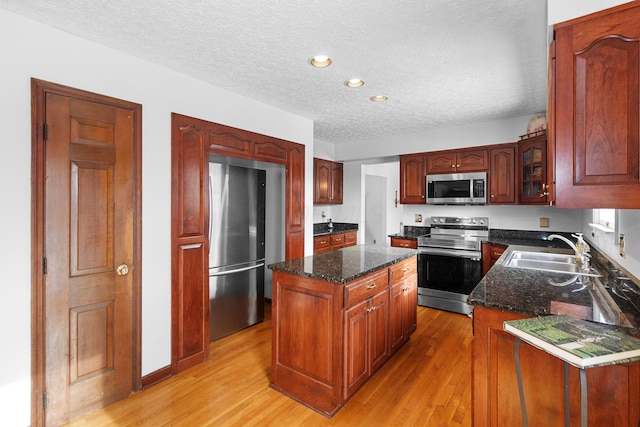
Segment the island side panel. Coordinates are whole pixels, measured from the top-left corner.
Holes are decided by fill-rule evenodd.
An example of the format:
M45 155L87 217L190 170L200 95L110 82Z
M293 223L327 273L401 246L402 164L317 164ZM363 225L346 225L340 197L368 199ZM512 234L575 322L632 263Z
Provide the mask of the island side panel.
M319 412L329 416L333 415L341 405L342 373L341 366L342 346L342 326L340 322L343 300L341 291L343 286L330 282L274 271L273 276L272 323L272 387Z

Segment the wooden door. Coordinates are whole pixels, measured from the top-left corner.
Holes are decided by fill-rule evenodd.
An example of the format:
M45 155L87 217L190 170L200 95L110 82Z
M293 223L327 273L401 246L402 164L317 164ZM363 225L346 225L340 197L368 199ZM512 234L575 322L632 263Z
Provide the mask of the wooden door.
M37 245L43 245L43 270L37 295L43 296L38 317L43 320L35 328L41 332L41 359L44 383L33 388L42 389L44 421L47 425L59 425L128 396L134 388L134 289L136 261L135 245L138 220L135 216L137 210L136 126L140 111L102 103L95 94L90 100L51 91L40 95L44 103L44 179L37 192L42 191L42 239Z
M456 168L457 172L482 172L488 170L488 151L484 148L479 150L472 150L460 151L457 155Z
M314 185L315 189L314 194L314 203L330 203L332 198L331 177L332 177L331 162L321 159L314 158Z
M389 329L390 349L390 353L394 353L405 342L404 327L404 307L405 303L404 280L392 285L390 289L390 299L389 308L390 312L389 319Z
M331 204L343 204L343 163L331 162Z
M516 195L515 190L516 186L515 171L515 146L510 144L507 144L490 150L489 194L489 203L494 204L514 204L516 201Z
M345 369L344 394L345 399L354 393L361 385L365 383L369 376L367 359L368 355L368 342L367 338L368 330L367 322L368 320L369 300L365 300L346 310L344 314L344 327L345 339L344 350L345 354L344 369Z
M546 135L535 137L526 140L520 141L518 149L518 186L519 204L546 204L548 195L547 188L548 184L547 177L547 162Z
M556 203L558 207L579 208L614 208L635 209L640 208L640 27L640 3L632 2L554 26L555 40L554 88L555 102L551 104L555 139Z
M426 160L424 154L413 154L409 155L400 155L400 203L405 204L422 204L426 203Z
M368 337L369 355L369 376L385 363L389 356L389 291L387 290L378 294L371 299L370 311L368 314Z
M442 151L440 152L431 152L427 154L427 159L426 174L455 173L456 171L457 153L453 151Z

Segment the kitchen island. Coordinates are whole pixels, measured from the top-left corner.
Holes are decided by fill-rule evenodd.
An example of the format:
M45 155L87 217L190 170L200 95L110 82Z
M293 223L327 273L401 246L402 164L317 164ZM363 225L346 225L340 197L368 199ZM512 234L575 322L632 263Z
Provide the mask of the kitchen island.
M360 245L270 265L273 271L272 310L272 362L271 387L283 393L328 417L332 417L348 400L409 338L416 328L417 308L416 250L364 245Z
M625 306L612 308L608 301L609 295L603 285L614 286L620 279L607 270L604 265L598 267L603 276L585 288L576 283L557 287L572 276L564 274L509 267L504 264L512 250L524 250L534 252L574 252L540 247L511 245L503 254L470 295L468 301L474 308L473 316L472 393L474 427L523 425L514 358L514 336L503 330L503 321L553 314L566 314L594 321L618 325L631 335L638 336L637 313L627 312ZM640 362L611 365L587 369L589 426L638 426L640 421ZM564 366L561 360L529 345L520 345L521 370L530 425L561 426L564 421ZM579 425L580 413L580 389L578 369L573 367L569 369L570 415L571 425ZM599 255L594 252L593 261L599 263Z

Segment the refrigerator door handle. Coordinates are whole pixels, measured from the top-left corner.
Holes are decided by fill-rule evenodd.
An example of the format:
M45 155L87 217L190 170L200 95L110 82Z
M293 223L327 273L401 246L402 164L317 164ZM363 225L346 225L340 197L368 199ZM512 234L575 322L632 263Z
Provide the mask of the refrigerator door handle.
M209 273L209 277L216 276L221 276L250 270L259 268L265 265L264 263L260 263L252 266L244 267L232 270L225 271L219 272Z

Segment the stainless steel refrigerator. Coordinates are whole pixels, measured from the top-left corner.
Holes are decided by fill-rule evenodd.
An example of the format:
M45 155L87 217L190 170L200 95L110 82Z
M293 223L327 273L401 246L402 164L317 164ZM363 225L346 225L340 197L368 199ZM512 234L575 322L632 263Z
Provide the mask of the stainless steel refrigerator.
M265 229L265 198L266 170L249 168L217 163L209 163L210 213L209 291L210 305L210 340L217 339L264 320Z

